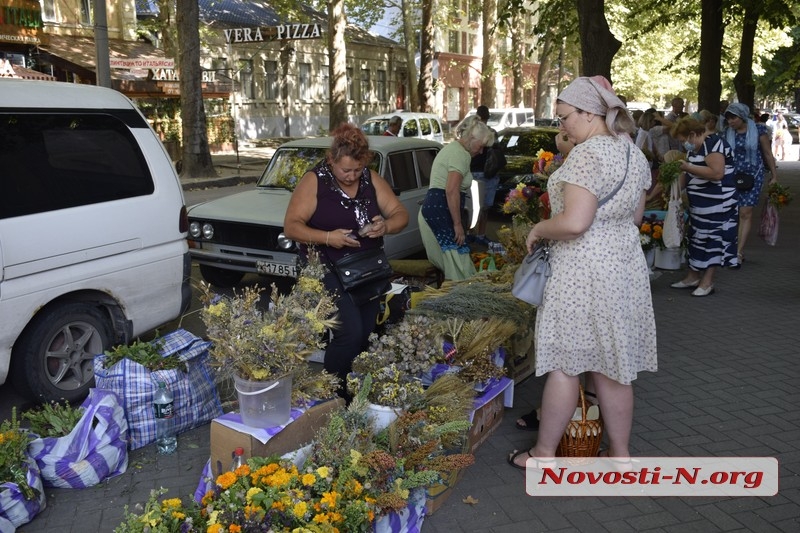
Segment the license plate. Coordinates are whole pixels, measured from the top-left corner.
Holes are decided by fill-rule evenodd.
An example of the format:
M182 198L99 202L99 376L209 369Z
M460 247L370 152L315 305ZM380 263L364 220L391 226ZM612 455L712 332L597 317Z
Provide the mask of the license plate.
M262 274L287 277L297 277L297 267L293 265L290 265L265 261L258 261L256 265L257 271Z

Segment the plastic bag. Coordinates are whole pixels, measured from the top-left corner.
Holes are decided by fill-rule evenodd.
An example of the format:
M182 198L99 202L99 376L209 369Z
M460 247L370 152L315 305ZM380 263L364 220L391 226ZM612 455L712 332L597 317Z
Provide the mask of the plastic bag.
M33 458L29 460L22 466L26 468L26 480L28 484L34 491L35 497L29 500L25 498L17 483L7 482L0 485L0 532L5 533L15 532L16 528L29 522L46 507L46 498L40 473Z
M83 488L95 485L105 479L125 472L128 463L127 446L128 426L123 408L116 394L109 390L91 389L89 395L82 405L84 414L70 433L63 437L48 437L36 439L29 444L28 452L35 460L41 472L43 482L45 486L63 488Z
M680 196L680 190L678 180L674 180L671 186L671 193L666 216L664 221L662 237L665 248L680 248L682 240L682 223L683 218L682 211L682 202Z
M116 393L123 405L128 426L129 441L128 448L134 450L154 442L156 438L156 422L153 411L152 402L159 381L165 382L174 395L174 426L177 434L211 421L223 413L222 407L208 362L208 348L211 343L181 329L161 337L163 357L176 352L180 360L186 363L186 370L172 369L152 372L140 364L125 358L108 368L105 364L106 355L95 356L95 375L97 388L110 389Z
M778 210L776 206L767 201L761 217L759 232L759 236L770 246L775 246L777 240L779 227L779 219Z

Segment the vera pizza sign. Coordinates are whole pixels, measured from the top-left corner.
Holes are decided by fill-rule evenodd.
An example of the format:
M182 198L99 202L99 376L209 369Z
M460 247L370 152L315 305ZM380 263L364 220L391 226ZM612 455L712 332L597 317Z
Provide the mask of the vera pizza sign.
M322 31L322 27L319 23L309 24L295 23L297 24L285 24L277 26L246 28L223 29L226 43L231 44L277 40L289 40L312 39L321 38Z

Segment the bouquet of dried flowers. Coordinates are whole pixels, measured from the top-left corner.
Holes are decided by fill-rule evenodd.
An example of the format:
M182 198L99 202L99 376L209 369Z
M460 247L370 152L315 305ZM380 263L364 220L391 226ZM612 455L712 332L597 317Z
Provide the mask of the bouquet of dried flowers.
M205 304L201 316L206 326L208 337L214 343L209 351L215 364L224 376L234 373L242 378L258 381L265 381L293 372L293 399L296 403L310 398L302 391L313 391L314 398L327 398L333 396L338 385L335 376L323 372L311 373L308 368L307 359L313 352L324 347L323 333L336 325L336 307L334 298L322 283L324 269L315 253L311 253L308 264L301 271L296 282L288 294L279 294L276 286L272 286L270 307L263 311L259 306L261 291L258 286L246 288L227 297L212 293L208 284L202 284L202 298Z
M779 209L787 205L792 201L793 197L792 193L789 191L789 187L782 185L776 182L775 182L768 185L767 192L767 201L772 205Z
M355 394L367 383L369 388L368 399L373 404L401 409L406 409L411 405L419 402L424 393L424 387L419 377L402 372L394 362L387 365L376 364L376 360L370 352L363 352L353 361L353 372L347 376L347 387L351 394Z
M513 218L531 224L538 222L541 217L541 204L540 197L544 192L542 188L536 185L528 185L520 182L515 188L510 190L506 198L502 209L505 214L511 214Z

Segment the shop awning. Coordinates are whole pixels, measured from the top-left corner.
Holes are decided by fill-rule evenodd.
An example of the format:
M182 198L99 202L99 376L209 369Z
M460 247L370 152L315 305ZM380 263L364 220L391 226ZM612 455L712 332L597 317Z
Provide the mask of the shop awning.
M0 62L0 78L16 78L47 81L54 81L56 77L41 72L29 69L16 65L11 64L7 59Z
M49 35L46 43L39 46L43 61L48 62L64 70L73 72L84 79L96 82L95 63L96 52L94 39L87 37ZM166 89L168 84L152 80L148 70L133 70L112 68L110 72L113 87L130 97L176 97L173 83L170 91ZM115 39L109 39L109 59L165 59L165 52L143 41L126 41ZM203 83L203 97L228 97L231 91L231 82Z

